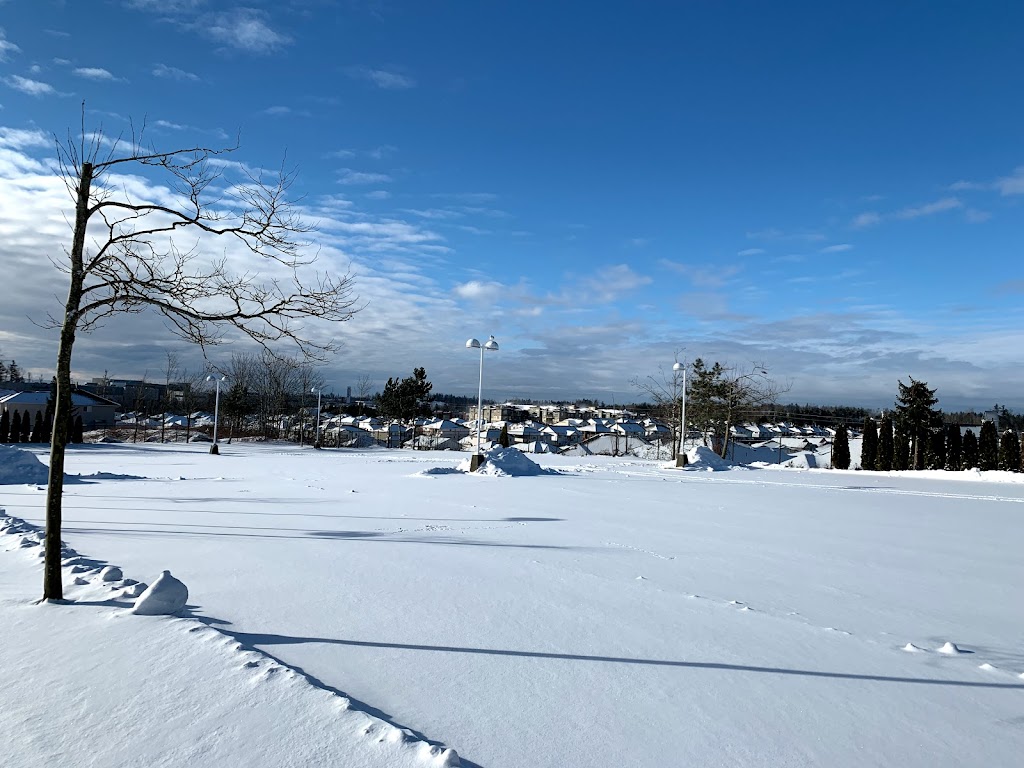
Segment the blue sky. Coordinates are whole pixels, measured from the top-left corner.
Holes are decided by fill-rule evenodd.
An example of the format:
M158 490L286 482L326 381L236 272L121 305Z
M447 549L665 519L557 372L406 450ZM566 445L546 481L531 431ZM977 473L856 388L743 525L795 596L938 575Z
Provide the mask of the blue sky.
M41 253L59 256L63 234L32 223L62 204L50 194L31 194L53 150L36 138L77 126L83 98L89 127L115 134L145 118L149 139L161 148L242 141L235 159L253 166L295 165L304 205L323 221L324 268L352 270L367 308L336 332L346 349L325 368L340 389L365 373L379 381L424 364L439 391L474 392L477 360L462 347L467 336L497 335L503 350L487 360L487 395L633 400L632 379L698 356L747 368L756 361L790 386L790 401L887 406L908 374L937 386L942 407L1024 406L1022 223L1024 138L1021 134L1024 6L1010 3L694 3L600 4L571 2L419 3L301 0L236 4L199 0L55 2L48 0L0 0L0 203L9 213L0 228L12 258L45 291L0 284L0 353L42 373L52 369L52 333L30 323L59 306L60 280L44 277ZM154 375L172 338L157 324L132 320L84 337L74 363L78 375Z

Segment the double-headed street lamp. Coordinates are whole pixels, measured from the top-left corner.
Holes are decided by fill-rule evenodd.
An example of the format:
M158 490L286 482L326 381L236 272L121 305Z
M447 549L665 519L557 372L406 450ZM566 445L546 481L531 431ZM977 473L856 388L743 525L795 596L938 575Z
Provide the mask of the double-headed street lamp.
M211 374L206 377L206 382L214 381L216 386L215 395L215 412L213 436L213 443L210 448L210 454L219 455L218 440L219 399L219 392L220 384L226 380L226 375L215 376Z
M314 436L314 443L313 447L316 449L321 449L322 445L320 432L321 422L321 400L322 390L325 385L318 386L313 386L310 391L317 393L317 418Z
M484 462L481 450L482 412L482 382L485 351L498 351L499 345L492 334L488 341L483 344L475 338L469 339L466 343L466 348L475 349L480 349L477 422L477 449L476 454L471 460L471 471L475 471Z
M682 388L680 400L680 433L679 448L676 453L676 458L677 466L685 466L687 461L685 450L686 423L685 416L686 394L686 365L677 361L673 366L673 372L682 374Z

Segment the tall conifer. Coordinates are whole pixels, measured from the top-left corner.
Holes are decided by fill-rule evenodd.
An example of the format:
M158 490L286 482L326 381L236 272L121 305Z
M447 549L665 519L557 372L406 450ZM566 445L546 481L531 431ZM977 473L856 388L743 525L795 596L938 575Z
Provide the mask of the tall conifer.
M953 471L957 471L963 469L962 441L960 427L956 424L952 424L947 427L946 446L946 458L945 469Z
M877 470L884 471L890 471L893 467L893 458L894 448L893 439L892 420L890 414L884 414L880 420L879 424L878 441L878 447L875 465Z
M999 451L998 438L994 422L987 420L982 423L979 445L978 467L984 471L998 469Z
M979 450L978 441L976 436L974 430L970 429L964 433L962 440L962 469L971 469L979 467Z
M867 416L864 421L862 443L861 468L865 470L876 470L878 446L878 437L874 420Z
M849 469L851 460L847 428L843 423L837 427L832 450L832 467L836 469Z
M1012 429L1008 429L1003 432L1000 439L998 464L1000 470L1018 472L1021 470L1021 446L1019 438L1016 432Z

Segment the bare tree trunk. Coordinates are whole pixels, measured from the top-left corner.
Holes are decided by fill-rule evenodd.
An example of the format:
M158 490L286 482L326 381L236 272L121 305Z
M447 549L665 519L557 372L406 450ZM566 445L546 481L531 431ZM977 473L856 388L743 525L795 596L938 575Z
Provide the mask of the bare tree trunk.
M93 167L92 163L83 162L77 192L75 227L70 257L71 264L69 290L59 342L56 375L57 389L51 445L46 503L46 517L43 600L63 600L61 565L61 550L62 500L66 446L69 441L68 424L72 410L71 387L71 359L84 283L84 249Z

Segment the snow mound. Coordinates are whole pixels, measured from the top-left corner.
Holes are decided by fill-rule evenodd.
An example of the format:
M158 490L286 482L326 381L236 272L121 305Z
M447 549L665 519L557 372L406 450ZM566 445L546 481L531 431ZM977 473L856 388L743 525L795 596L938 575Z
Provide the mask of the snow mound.
M913 644L908 642L901 650L912 653L922 653L926 652L924 649Z
M955 655L965 653L957 645L948 641L942 646L936 652L948 655Z
M48 480L48 467L34 454L28 451L13 447L0 445L0 485L37 484L46 484Z
M119 581L123 579L123 574L120 568L113 566L108 566L103 568L100 574L100 579L103 581Z
M136 601L132 612L139 615L171 615L179 613L185 606L188 598L188 589L182 582L172 576L170 572L165 569L153 584L148 587Z
M484 452L485 463L477 470L476 474L504 477L505 476L536 476L547 472L520 451L510 447L506 448L498 447ZM467 458L456 467L463 472L470 472L471 458Z
M733 468L733 463L727 460L722 458L710 448L705 446L697 446L687 451L687 469L702 471L721 471L728 470Z
M781 466L790 468L807 469L811 469L818 468L818 457L813 453L808 451L804 451L797 454L790 459L782 463Z

